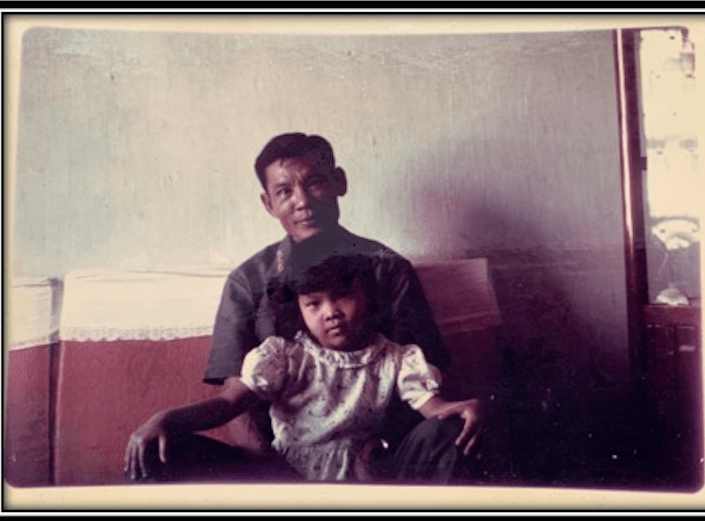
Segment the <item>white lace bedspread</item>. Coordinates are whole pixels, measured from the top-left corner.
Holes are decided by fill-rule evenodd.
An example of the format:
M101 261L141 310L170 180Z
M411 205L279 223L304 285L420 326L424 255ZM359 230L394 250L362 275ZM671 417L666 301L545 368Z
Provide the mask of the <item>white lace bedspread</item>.
M8 309L6 326L8 330L9 350L16 350L36 346L47 345L58 340L61 299L61 285L58 280L45 278L17 277L12 279L6 304Z
M60 325L60 338L64 340L87 341L146 340L156 341L206 336L211 334L226 277L232 268L228 266L178 266L149 271L77 270L68 273L64 283L64 299Z

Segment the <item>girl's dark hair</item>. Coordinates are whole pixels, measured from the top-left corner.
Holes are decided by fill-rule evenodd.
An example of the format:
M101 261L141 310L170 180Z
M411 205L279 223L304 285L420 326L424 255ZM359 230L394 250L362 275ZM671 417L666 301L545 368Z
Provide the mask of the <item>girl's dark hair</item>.
M333 150L329 142L323 137L316 135L308 135L298 132L278 135L269 141L260 153L255 162L255 171L262 186L266 191L266 175L265 171L268 166L278 160L311 156L315 157L321 164L331 169L335 168L335 160Z
M298 295L321 291L329 291L334 294L344 292L350 289L356 280L361 284L366 298L369 325L376 329L377 306L376 287L373 268L369 257L362 255L334 255L312 265L298 267L293 266L288 277L273 289L273 301L275 308L275 334L291 340L298 331L306 328L302 318L298 304Z

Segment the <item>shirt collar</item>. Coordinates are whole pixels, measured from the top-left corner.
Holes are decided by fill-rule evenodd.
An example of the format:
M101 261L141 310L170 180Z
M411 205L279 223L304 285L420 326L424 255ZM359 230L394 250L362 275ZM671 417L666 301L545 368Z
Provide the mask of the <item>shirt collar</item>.
M323 231L301 243L295 243L290 235L285 236L283 240L279 243L275 257L274 270L277 275L281 275L287 268L293 250L297 248L313 248L317 249L326 248L335 251L340 244L346 242L352 234L340 225L336 225L335 227L329 230Z

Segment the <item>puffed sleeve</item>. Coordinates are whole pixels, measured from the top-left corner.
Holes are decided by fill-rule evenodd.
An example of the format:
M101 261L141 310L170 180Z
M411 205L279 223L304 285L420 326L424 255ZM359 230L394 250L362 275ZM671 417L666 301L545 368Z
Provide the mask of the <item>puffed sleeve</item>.
M269 337L259 346L248 353L244 359L240 379L247 387L260 397L266 400L273 400L280 392L285 384L287 371L286 340L280 337Z
M439 369L427 362L420 347L416 345L408 345L403 347L400 369L397 379L399 395L403 401L407 402L413 409L417 410L433 396L439 394L441 382L441 374Z

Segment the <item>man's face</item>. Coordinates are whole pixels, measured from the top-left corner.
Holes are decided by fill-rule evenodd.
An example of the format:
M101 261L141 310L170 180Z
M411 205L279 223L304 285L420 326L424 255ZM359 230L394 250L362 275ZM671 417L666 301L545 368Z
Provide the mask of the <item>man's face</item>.
M325 290L298 295L298 302L302 317L309 331L322 347L335 350L355 350L364 347L361 343L364 337L367 314L366 297L361 284L356 280L349 288L333 291Z
M265 169L266 179L266 191L262 195L262 201L269 213L280 221L285 230L295 242L300 242L336 225L339 218L339 211L337 197L345 194L345 184L344 173L339 169L332 169L322 166L311 157L306 156L298 158L292 158L275 161Z

